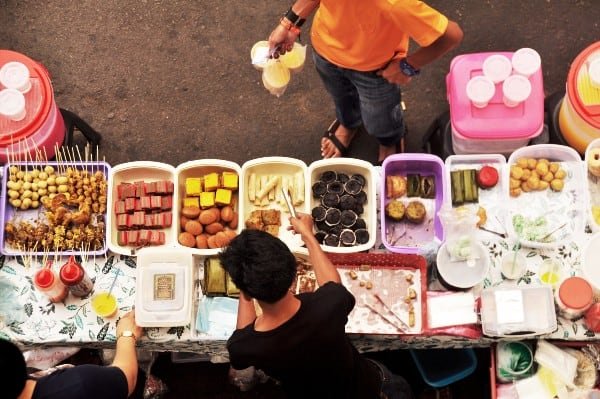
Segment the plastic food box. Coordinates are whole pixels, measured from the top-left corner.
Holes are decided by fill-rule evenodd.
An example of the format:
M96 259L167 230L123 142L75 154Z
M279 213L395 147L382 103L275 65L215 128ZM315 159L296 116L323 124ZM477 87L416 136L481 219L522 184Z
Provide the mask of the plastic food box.
M444 232L438 213L444 203L447 190L447 178L443 161L439 157L429 154L417 154L405 153L390 156L386 158L382 166L382 173L380 189L381 237L384 246L392 252L401 253L417 253L419 248L427 245L436 239L442 242L444 238ZM386 196L386 176L398 175L406 178L407 174L420 174L424 176L435 176L435 199L419 199L423 201L428 201L429 208L427 211L428 215L423 223L414 225L406 221L396 222L389 219L385 214L385 209L390 200ZM399 228L403 229L400 239L391 242L387 234L392 234L392 228ZM403 196L401 201L406 203L419 197L410 197Z
M530 140L538 136L543 131L544 115L544 99L542 70L541 68L529 78L532 88L529 98L517 106L512 108L506 107L503 102L502 83L496 84L495 94L485 108L478 108L471 104L466 92L466 86L471 77L483 75L483 62L489 55L500 54L512 59L513 52L490 52L459 55L452 60L449 72L446 77L447 98L450 106L451 121L454 153L458 154L477 153L495 153L508 154L520 147L527 145Z
M44 255L44 251L40 244L35 252L29 251L25 251L9 246L5 241L5 224L17 216L21 221L33 221L43 219L42 215L45 209L41 204L39 208L35 209L21 210L16 210L9 204L7 194L7 183L9 179L9 168L12 166L26 167L30 170L37 167L53 166L58 174L58 167L65 168L70 167L91 172L101 171L104 175L107 181L107 191L109 191L109 177L111 169L107 163L103 162L42 162L25 163L18 162L4 165L2 172L2 188L0 198L0 216L2 223L2 227L0 230L0 251L5 255L11 256L27 254L34 255ZM61 251L48 251L47 253L51 255L57 254L61 255L82 254L81 248ZM101 255L105 254L107 250L106 241L101 249L94 251L84 251L90 255ZM111 201L107 198L107 213ZM109 230L109 225L106 221L105 229ZM102 214L105 218L107 214Z
M367 199L363 206L363 213L357 217L365 219L366 227L370 237L366 243L347 247L339 246L321 245L324 251L334 253L354 253L368 250L374 246L376 240L377 220L377 204L376 200L377 190L376 186L377 182L377 175L372 165L368 162L352 158L330 158L316 161L310 164L308 168L308 172L309 180L306 188L309 213L314 208L321 204L320 198L314 198L312 191L312 186L325 171L334 171L337 173L343 173L349 176L356 174L362 175L365 179L366 183L362 190L366 193Z
M506 229L510 237L519 238L521 245L533 248L546 249L554 248L584 233L588 213L585 211L589 204L585 187L585 178L583 164L579 155L574 149L566 146L551 144L541 144L521 148L517 150L509 157L505 171L504 179L508 182L510 178L510 167L516 163L518 159L523 158L547 159L551 162L559 162L561 167L567 172L563 188L560 192L555 192L549 188L542 191L523 192L517 197L509 197L507 205ZM548 233L555 231L552 236L555 240L551 242L541 242L528 240L518 237L514 229L512 219L515 214L521 214L526 217L533 219L539 217L544 217L549 220ZM562 223L566 223L564 228L556 230Z
M600 150L600 138L590 142L585 151L584 170L583 174L587 177L585 180L586 193L588 194L589 202L587 206L588 223L593 233L600 231L600 224L597 223L593 215L593 207L598 206L598 211L600 214L600 176L594 176L589 170L590 162L594 152Z
M232 172L237 174L238 178L238 190L232 193L232 199L231 204L238 216L238 225L235 230L239 233L243 227L243 221L241 217L240 207L241 199L244 197L241 191L241 167L233 162L216 159L205 159L186 162L176 167L175 172L175 184L173 204L173 223L176 237L181 230L181 212L183 200L186 196L186 178L199 178L210 173ZM181 248L186 248L196 255L214 255L221 251L221 248L209 249L202 249L185 247L178 242L177 238L175 238L176 245Z
M132 246L127 246L119 245L118 240L118 232L115 211L115 203L118 198L117 187L122 183L133 183L137 181L143 181L148 182L164 180L171 181L174 185L176 178L175 169L173 166L163 163L147 161L138 161L120 164L111 169L109 180L107 215L107 238L108 248L114 253L131 256L135 256L138 249ZM159 229L165 233L165 242L164 246L170 246L174 247L177 240L177 231L175 225L176 212L175 207L174 197L172 211L173 219L170 227Z
M291 250L295 250L303 245L301 238L288 229L290 225L289 220L290 215L280 190L284 183L273 188L273 199L267 199L264 205L257 205L249 199L252 192L249 186L252 174L258 181L264 175L263 181L268 182L270 176L279 176L293 183L296 175L301 176L302 181L297 181L291 185L296 185L296 190L299 195L295 207L296 211L305 213L309 212L306 193L307 167L305 163L297 159L285 157L264 157L248 161L242 165L240 181L240 194L239 203L240 225L244 228L253 210L275 209L280 211L280 225L278 231L278 237L287 244ZM255 184L254 195L259 195ZM291 195L293 202L295 196Z
M474 203L465 202L463 206L471 208L476 212L479 207L483 207L487 215L487 222L481 227L500 233L504 233L504 208L508 199L508 182L504 173L506 165L506 160L504 156L500 154L470 154L466 155L452 155L445 159L446 183L445 205L452 206L452 197L451 192L452 188L451 175L452 171L467 169L480 169L484 166L493 166L498 172L498 182L493 188L487 189L478 188L478 202ZM480 229L481 235L489 234Z
M135 311L136 323L142 327L159 327L182 326L189 324L191 319L193 289L195 276L194 269L194 258L190 251L175 247L162 246L164 247L146 247L140 250L138 254L136 272L136 301Z

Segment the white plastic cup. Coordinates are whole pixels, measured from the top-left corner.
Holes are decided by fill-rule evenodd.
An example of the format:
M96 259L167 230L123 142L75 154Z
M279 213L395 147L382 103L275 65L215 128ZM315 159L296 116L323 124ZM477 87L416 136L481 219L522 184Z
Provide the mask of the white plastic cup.
M483 74L490 79L495 83L499 83L502 82L511 75L512 71L512 65L511 60L507 57L503 55L498 54L494 54L486 58L483 63Z
M527 260L523 254L518 251L515 257L515 252L506 252L502 258L501 263L501 272L503 276L507 279L512 280L516 280L520 278L525 273L526 269L526 264Z
M0 91L0 114L14 121L19 121L25 118L26 114L25 103L25 98L22 92L15 89L5 89Z
M516 107L530 96L532 89L530 81L525 77L521 75L510 75L503 83L502 87L504 104L508 107Z
M489 102L493 97L495 93L495 86L494 82L490 79L484 76L475 76L468 81L466 88L467 96L474 106L478 108L483 108L487 106Z
M588 66L588 75L592 86L598 89L600 89L600 57L599 57L590 62Z
M541 58L538 52L531 48L521 48L514 53L511 61L513 70L515 73L523 76L528 78L538 71L541 66Z
M26 65L20 62L9 62L0 67L0 82L5 88L17 90L24 94L28 92L31 88L30 73Z

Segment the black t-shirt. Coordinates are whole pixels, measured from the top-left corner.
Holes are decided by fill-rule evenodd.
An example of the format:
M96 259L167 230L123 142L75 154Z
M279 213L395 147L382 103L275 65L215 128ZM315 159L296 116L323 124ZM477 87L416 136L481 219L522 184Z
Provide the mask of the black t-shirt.
M254 323L242 329L236 330L227 342L232 368L239 369L254 366L281 382L284 389L290 398L355 398L366 399L379 397L381 379L378 370L358 353L345 334L345 327L348 315L354 306L355 300L351 293L341 284L329 282L313 293L301 294L297 296L301 303L299 310L291 319L273 330L263 332L254 330Z
M122 370L116 367L109 367L94 365L82 365L71 368L58 370L52 374L38 379L31 399L119 399L128 397L128 386L126 377Z

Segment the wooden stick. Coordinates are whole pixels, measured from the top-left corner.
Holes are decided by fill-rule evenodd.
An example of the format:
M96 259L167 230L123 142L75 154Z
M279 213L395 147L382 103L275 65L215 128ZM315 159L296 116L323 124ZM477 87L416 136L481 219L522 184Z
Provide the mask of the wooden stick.
M79 152L79 148L80 147L76 146L77 152L79 158L79 162L83 162L80 151Z

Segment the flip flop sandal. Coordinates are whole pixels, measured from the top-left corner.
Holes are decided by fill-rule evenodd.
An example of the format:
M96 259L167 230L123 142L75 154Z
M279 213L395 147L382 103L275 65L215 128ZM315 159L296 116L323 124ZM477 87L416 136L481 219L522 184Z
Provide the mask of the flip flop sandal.
M331 141L340 153L340 157L344 157L347 155L349 148L342 143L335 135L335 132L341 123L336 119L335 119L324 133L322 137L326 138Z

